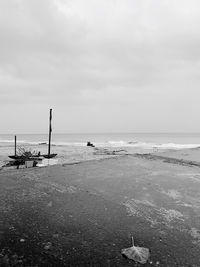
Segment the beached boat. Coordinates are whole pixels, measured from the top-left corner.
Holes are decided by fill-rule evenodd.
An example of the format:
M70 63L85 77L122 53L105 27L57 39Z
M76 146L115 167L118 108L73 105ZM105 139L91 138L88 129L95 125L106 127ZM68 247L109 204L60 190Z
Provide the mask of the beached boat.
M17 146L16 141L17 139L15 135L15 154L13 155L7 156L12 159L21 161L30 160L42 160L42 158L46 158L50 159L56 157L57 154L53 153L53 154L50 153L51 145L51 138L52 128L51 124L52 116L52 109L50 109L49 126L49 135L48 150L48 154L46 154L40 155L40 151L37 155L31 155L27 156L23 155L17 155Z
M57 156L57 154L49 154L51 155L45 154L47 155L43 154L45 155L41 155L45 158L50 158L48 159L53 158Z
M15 160L25 160L26 158L26 157L22 155L23 156L17 155L12 155L8 156L8 157ZM35 155L28 157L28 160L42 160L42 157L37 155L33 156Z

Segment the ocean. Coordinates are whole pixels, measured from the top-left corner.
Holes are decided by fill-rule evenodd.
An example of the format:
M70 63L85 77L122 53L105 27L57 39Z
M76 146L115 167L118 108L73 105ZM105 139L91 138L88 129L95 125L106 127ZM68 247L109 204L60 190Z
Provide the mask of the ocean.
M59 163L68 162L75 162L105 157L105 155L95 155L93 148L86 146L87 142L89 141L94 144L96 148L102 149L106 148L112 150L123 149L130 153L145 153L155 151L162 151L174 149L183 149L200 147L200 133L108 133L104 134L100 133L82 134L56 134L52 133L52 143L51 152L58 154L57 158ZM17 134L17 147L24 147L29 150L39 151L42 153L47 153L48 134ZM14 136L10 134L0 134L0 159L1 163L8 160L8 155L12 155L14 152Z

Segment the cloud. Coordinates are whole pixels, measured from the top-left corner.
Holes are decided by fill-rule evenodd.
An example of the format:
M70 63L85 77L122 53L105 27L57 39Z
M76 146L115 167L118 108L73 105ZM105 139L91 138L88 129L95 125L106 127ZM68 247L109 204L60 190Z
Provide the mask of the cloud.
M176 104L172 100L174 95L183 94L182 102L186 103L188 96L188 92L193 93L196 97L200 96L197 89L200 84L199 74L200 54L199 50L200 42L199 32L200 28L200 3L196 0L162 0L124 0L42 0L8 0L0 2L0 39L1 43L0 56L0 105L26 105L35 106L39 105L68 106L75 112L77 107L84 108L88 107L88 114L94 111L94 107L99 110L99 117L106 118L106 114L111 106L120 117L120 112L130 112L137 113L142 105L149 108L150 102L162 103L167 102L164 111L167 115L167 106L172 105L175 112ZM158 107L162 109L160 104L151 106L152 117L156 114ZM105 111L101 110L103 104ZM194 97L191 102L195 102Z

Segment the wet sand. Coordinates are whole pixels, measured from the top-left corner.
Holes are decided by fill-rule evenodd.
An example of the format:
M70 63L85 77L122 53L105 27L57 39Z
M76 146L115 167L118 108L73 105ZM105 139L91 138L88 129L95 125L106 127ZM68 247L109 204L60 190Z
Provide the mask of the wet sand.
M192 149L175 150L170 150L160 153L153 153L151 154L156 155L160 156L160 155L164 157L180 159L188 161L192 161L200 163L200 148L190 148Z
M150 260L144 266L200 266L200 170L199 166L190 165L167 161L155 155L151 157L147 156L130 155L96 161L91 161L68 165L39 168L0 171L0 266L141 266L131 261L123 258L120 253L121 249L131 246L130 236L134 236L136 245L149 248L151 255Z

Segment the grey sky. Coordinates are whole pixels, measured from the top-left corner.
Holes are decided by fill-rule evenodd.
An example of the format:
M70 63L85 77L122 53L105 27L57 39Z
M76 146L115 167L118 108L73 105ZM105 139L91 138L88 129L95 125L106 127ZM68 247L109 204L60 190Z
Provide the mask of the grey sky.
M54 127L54 132L175 132L191 132L200 131L200 124L198 120L200 109L200 6L199 0L74 0L0 0L0 113L1 133L47 132L49 108L53 107Z

